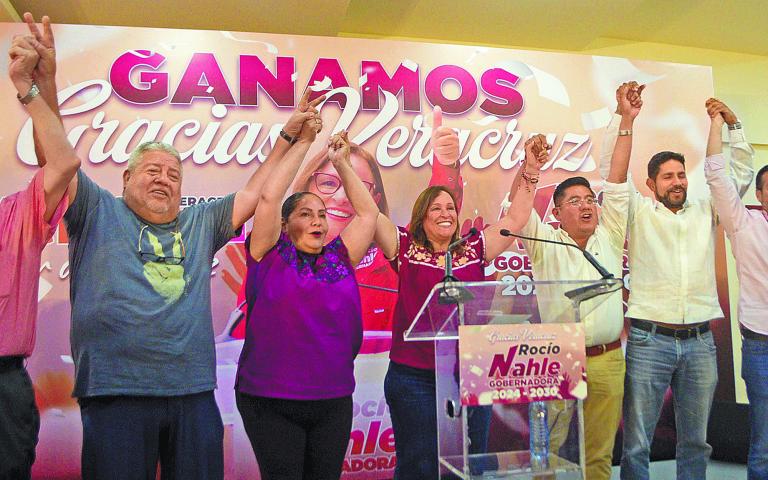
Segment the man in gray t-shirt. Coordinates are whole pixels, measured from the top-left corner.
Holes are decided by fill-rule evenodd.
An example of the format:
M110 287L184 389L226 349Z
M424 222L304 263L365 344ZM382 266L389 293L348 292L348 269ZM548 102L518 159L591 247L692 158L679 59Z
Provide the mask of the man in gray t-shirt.
M72 324L71 339L75 370L74 395L79 399L83 424L82 474L87 479L153 477L159 459L165 477L212 479L223 478L223 426L213 393L216 384L214 343L212 327L210 277L214 253L231 239L254 209L259 195L251 191L253 179L243 191L180 211L182 169L179 154L173 147L159 143L144 143L133 152L124 175L123 198L118 198L94 183L82 170L70 186L71 204L64 218L70 240Z
M153 472L160 452L170 453L159 461L179 478L222 478L223 469L222 445L223 427L213 394L216 383L210 292L210 275L214 253L236 234L233 219L234 193L211 203L197 205L179 212L181 166L174 149L160 144L143 144L132 156L125 177L124 198L118 198L94 183L82 170L78 173L76 195L64 218L70 239L70 292L72 307L71 345L75 366L75 395L79 399L83 424L82 474L85 479L121 478L127 472Z
M84 172L79 171L77 195L64 218L70 238L70 254L72 321L72 351L76 367L74 395L79 398L111 395L170 396L194 394L213 390L216 386L211 307L210 274L214 253L236 234L231 223L234 193L213 202L187 207L169 222L151 223L131 210L128 190L125 199L117 198L94 183ZM146 160L140 165L151 166L151 160Z

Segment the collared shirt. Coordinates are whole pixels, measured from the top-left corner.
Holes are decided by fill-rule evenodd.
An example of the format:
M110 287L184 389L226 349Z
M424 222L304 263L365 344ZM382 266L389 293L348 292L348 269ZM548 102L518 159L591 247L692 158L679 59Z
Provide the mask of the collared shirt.
M610 272L619 279L622 275L623 248L625 241L629 195L628 183L616 184L605 182L602 210L596 230L587 241L586 249ZM534 279L538 281L580 280L598 280L602 277L578 250L564 246L524 240L525 248L532 262ZM584 324L586 345L590 346L610 343L619 338L624 322L621 290L608 295L607 299L599 298L595 303L602 302L582 318ZM544 239L576 244L569 234L561 228L557 229L548 224L543 223L536 212L532 211L529 219L521 234ZM551 315L546 306L555 307L558 303L548 299L548 303L540 304L543 316ZM549 292L554 296L566 298L556 292ZM543 298L545 293L540 290L537 297Z
M735 188L726 173L724 155L718 154L707 158L705 164L705 173L719 218L730 241L736 262L737 273L740 284L740 295L738 307L739 321L748 329L768 336L768 260L768 216L764 210L751 210L744 206Z
M4 198L0 202L0 332L0 356L30 356L33 350L35 338L35 325L37 314L39 275L42 250L50 239L68 204L68 195L63 195L52 218L46 222L44 218L46 209L44 186L44 170L40 169L35 175L27 188Z
M723 317L716 290L715 259L715 235L717 219L711 197L688 201L675 213L656 200L642 195L635 190L630 196L629 209L629 251L630 289L628 317L674 324L692 324ZM754 172L752 166L753 149L746 141L742 129L729 130L731 148L733 181L737 190L743 194L751 181ZM618 131L620 117L615 114L605 134L601 159L601 173L607 171Z

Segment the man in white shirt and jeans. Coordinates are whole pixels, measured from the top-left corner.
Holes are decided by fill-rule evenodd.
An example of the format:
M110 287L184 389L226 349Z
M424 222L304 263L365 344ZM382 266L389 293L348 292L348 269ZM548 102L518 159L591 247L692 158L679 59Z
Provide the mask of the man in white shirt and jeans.
M742 377L745 381L750 407L750 447L748 459L748 480L768 479L768 314L768 255L765 250L768 245L768 165L761 168L756 177L756 196L763 209L758 210L747 209L726 173L724 157L722 153L722 127L726 119L723 104L714 100L706 105L711 119L711 125L705 164L705 173L719 218L730 241L735 259L740 286L738 315L742 337Z
M629 204L629 267L631 277L628 316L632 323L627 344L625 391L623 410L624 428L621 476L622 480L643 480L649 478L649 452L666 390L672 388L677 430L677 479L701 480L706 478L706 468L711 449L706 440L707 425L717 380L716 350L709 326L710 321L724 317L718 301L715 272L715 236L717 217L711 198L687 200L687 181L684 155L666 150L653 156L648 164L647 186L654 194L654 200L633 192ZM723 115L729 126L733 174L738 190L743 194L751 181L753 171L751 165L753 153L733 112L723 105ZM617 134L618 124L615 118L608 127L605 142L610 146Z

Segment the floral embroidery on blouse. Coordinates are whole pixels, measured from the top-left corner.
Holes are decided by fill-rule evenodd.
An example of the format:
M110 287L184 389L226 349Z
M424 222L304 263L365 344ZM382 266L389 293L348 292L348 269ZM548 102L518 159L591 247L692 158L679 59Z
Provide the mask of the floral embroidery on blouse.
M421 263L435 265L441 268L445 268L445 252L434 252L423 246L419 246L414 242L410 242L405 256L407 259ZM456 253L453 258L453 266L463 266L479 258L475 249L465 247L462 251Z
M316 261L312 262L314 255L300 254L287 235L281 234L277 244L278 251L283 260L297 270L301 278L312 278L327 283L335 283L354 273L349 259L347 250L340 236L324 247L321 253L316 256Z

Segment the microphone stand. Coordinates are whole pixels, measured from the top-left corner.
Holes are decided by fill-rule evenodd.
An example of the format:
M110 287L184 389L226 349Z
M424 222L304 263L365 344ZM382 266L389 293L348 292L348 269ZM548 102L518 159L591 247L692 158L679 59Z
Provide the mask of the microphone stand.
M459 282L457 277L453 276L452 265L453 258L452 255L452 249L470 239L478 233L477 229L473 227L467 234L449 245L446 251L445 258L445 274L441 282L442 286L438 299L438 303L443 304L457 304L459 307L460 324L463 324L463 303L470 300L475 297L468 290L458 285L452 285Z
M595 269L601 275L601 279L592 284L565 292L564 295L573 302L579 303L592 298L619 290L624 286L622 279L617 278L604 267L586 250L581 248L575 244L531 237L515 234L506 229L502 229L499 233L503 236L512 237L533 241L562 245L579 250L585 258Z

